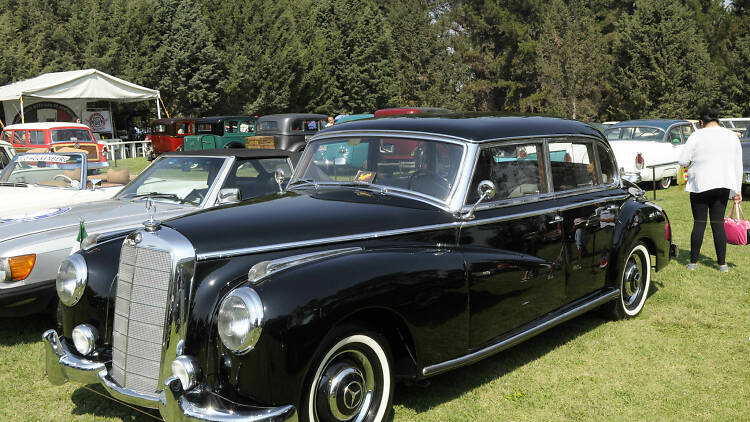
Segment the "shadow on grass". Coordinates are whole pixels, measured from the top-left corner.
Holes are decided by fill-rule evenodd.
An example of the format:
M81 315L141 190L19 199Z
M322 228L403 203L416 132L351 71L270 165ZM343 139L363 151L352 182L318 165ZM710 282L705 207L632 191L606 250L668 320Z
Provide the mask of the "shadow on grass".
M99 417L118 418L124 421L131 422L153 422L157 420L162 420L157 410L137 407L134 409L111 399L104 389L98 385L94 384L79 388L73 392L71 399L76 406L71 413L77 415L91 415ZM99 395L87 389L87 388L97 391ZM104 397L101 394L108 397Z
M701 266L705 266L711 268L716 268L718 264L715 258L712 258L699 253L698 262ZM677 257L675 259L679 264L683 266L687 265L690 261L690 249L686 250L682 249L679 249ZM736 265L730 262L727 263L729 267L735 267ZM713 247L713 242L710 242L709 247ZM705 242L704 240L704 245L701 246L706 248Z
M22 317L0 317L0 345L9 346L20 344L36 343L42 340L42 333L48 329L56 327L56 321L50 314L46 313Z
M600 316L595 312L590 312L575 318L545 332L521 344L472 365L454 370L428 379L429 387L397 384L394 400L394 405L401 405L418 413L426 411L438 405L456 398L469 391L503 376L543 356L554 349L598 327L608 321Z

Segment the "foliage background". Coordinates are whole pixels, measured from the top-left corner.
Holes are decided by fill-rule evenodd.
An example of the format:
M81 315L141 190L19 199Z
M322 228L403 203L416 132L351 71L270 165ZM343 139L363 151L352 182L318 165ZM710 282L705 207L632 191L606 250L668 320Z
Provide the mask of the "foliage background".
M315 0L0 0L0 45L4 46L0 67L0 85L55 71L94 68L151 88L159 89L172 115L202 115L287 112L360 113L391 106L441 106L456 110L537 113L587 120L617 120L648 117L693 118L702 106L718 106L725 115L750 116L750 0ZM139 113L154 113L145 104Z

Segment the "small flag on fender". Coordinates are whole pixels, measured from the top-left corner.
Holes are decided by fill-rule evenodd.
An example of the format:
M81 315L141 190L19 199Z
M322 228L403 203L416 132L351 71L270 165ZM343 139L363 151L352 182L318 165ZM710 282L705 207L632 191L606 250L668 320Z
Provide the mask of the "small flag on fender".
M80 219L78 233L75 242L72 248L71 253L72 254L81 249L82 243L84 239L88 236L87 232L85 228L85 223L83 218Z

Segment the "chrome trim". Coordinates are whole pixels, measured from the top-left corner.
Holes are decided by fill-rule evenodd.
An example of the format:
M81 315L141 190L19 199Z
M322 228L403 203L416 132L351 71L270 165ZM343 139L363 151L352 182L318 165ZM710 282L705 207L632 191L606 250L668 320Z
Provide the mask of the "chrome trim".
M119 386L109 375L106 368L98 373L98 380L111 396L126 403L148 408L158 408L159 400L158 396L144 394Z
M561 323L573 318L610 301L618 297L620 293L619 288L611 291L604 293L588 302L581 305L555 317L545 321L525 331L506 338L492 345L460 357L436 364L427 366L422 369L422 375L426 377L436 375L458 367L469 365L489 356L509 348L527 339L543 332Z
M107 372L104 363L92 361L82 357L78 357L71 351L69 346L61 341L57 333L53 328L44 332L42 336L45 346L45 368L47 377L51 384L56 385L61 385L70 380L87 384L95 383L99 381L98 374L102 371Z
M602 198L598 198L583 202L557 207L553 207L522 213L516 213L503 216L466 222L458 221L447 223L392 230L322 238L309 240L236 249L201 253L196 256L197 261L203 261L211 259L218 259L264 252L306 247L334 243L364 240L422 232L495 223L495 222L552 213L594 204L616 200L625 199L631 195L623 194Z
M252 266L248 273L248 281L254 285L259 283L266 278L281 271L295 267L300 265L317 261L341 255L364 251L362 247L352 247L350 248L345 248L321 251L305 254L295 255L269 261L262 261Z
M469 138L442 134L430 132L400 130L349 130L345 131L340 131L325 133L318 133L310 137L306 143L308 143L322 139L338 137L349 137L353 136L366 137L409 137L414 139L433 140L440 140L449 142L462 144L466 142L475 142Z
M242 355L247 353L253 349L259 338L262 333L262 329L264 322L264 309L262 301L256 291L249 287L240 287L227 294L221 302L217 319L217 330L222 343L225 347L237 355ZM251 318L249 330L245 335L245 339L236 349L228 346L223 334L222 325L222 316L225 312L224 307L230 299L235 297L239 298L244 304Z
M259 407L241 406L229 407L233 403L214 398L210 405L191 401L187 394L175 393L167 386L163 391L160 403L159 410L164 420L172 422L280 422L298 422L298 417L295 406L287 405L275 407ZM240 407L247 407L246 411Z
M89 324L80 324L75 327L72 332L73 342L76 349L81 355L86 356L95 350L96 343L99 338L98 332L95 327ZM77 332L86 342L85 346L85 350L81 351L75 341L75 337Z
M272 251L319 245L332 243L371 239L412 233L426 231L431 231L444 229L457 228L461 222L456 222L409 228L366 233L361 234L330 237L310 240L284 243L221 251L200 253L196 257L198 261L213 259L225 258L249 254Z
M183 390L187 391L195 387L201 374L201 369L195 358L185 355L180 355L171 363L172 376L178 379L182 386ZM184 382L179 376L175 374L175 366L181 366L188 379ZM169 378L164 381L166 385Z
M55 283L58 298L62 304L70 307L75 305L80 300L87 285L87 276L88 276L86 260L79 254L74 253L62 261L58 267ZM61 295L61 288L60 271L63 265L68 262L72 265L75 273L75 286L69 298L64 299ZM69 282L71 280L64 280L65 282Z

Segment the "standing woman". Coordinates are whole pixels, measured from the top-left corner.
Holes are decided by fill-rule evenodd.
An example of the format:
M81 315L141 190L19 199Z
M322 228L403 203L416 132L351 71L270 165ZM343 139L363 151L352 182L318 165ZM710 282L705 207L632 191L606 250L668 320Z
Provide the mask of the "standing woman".
M703 128L694 132L688 139L679 159L681 165L689 168L687 185L685 191L690 192L690 200L694 223L691 235L691 247L690 262L686 268L695 271L697 264L709 213L718 265L718 271L727 272L726 255L726 236L723 221L728 199L733 198L735 202L741 201L741 180L743 172L741 147L737 136L731 131L719 125L718 110L709 109L702 112L699 119Z

